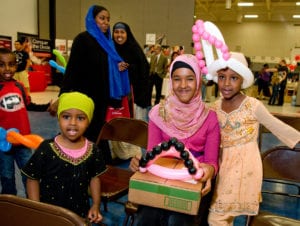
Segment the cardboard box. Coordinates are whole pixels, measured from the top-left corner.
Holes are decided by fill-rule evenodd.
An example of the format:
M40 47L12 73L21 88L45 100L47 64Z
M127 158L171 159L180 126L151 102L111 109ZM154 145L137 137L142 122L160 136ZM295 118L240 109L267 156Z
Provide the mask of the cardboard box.
M166 209L191 215L197 215L200 203L201 197L201 191L203 184L199 182L193 181L194 183L187 182L176 180L170 180L159 177L147 172L146 173L136 172L131 178L130 180L128 198L129 201L135 203L154 207ZM156 160L155 164L158 164L168 168L181 169L184 165L182 160L175 159L171 158L160 158Z

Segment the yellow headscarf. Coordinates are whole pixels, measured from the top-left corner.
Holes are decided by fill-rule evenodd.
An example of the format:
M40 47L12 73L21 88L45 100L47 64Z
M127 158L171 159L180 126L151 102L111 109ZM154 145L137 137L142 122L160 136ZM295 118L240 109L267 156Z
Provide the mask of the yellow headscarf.
M94 103L92 99L86 95L79 92L71 92L67 93L60 94L58 107L57 114L58 118L62 111L64 111L70 109L77 109L83 111L87 116L89 120L90 123L91 121L93 116L94 108Z

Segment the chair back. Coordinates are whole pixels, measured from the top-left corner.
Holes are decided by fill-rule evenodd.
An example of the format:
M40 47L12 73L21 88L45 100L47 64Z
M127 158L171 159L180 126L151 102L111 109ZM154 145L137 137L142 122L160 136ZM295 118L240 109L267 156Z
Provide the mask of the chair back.
M277 146L263 153L262 152L263 174L263 180L266 185L276 185L269 187L270 186L263 187L262 192L264 194L275 195L268 199L263 197L263 204L267 206L267 209L272 209L273 207L273 212L259 211L259 215L253 216L248 216L247 219L246 225L253 226L267 226L288 225L300 225L300 220L293 219L289 217L273 213L278 211L278 201L283 206L291 204L297 204L300 197L300 173L299 175L300 167L300 148L296 148L292 149L288 147L284 146ZM295 192L291 189L280 189L283 187L297 188L297 192ZM283 199L283 197L292 197L292 199ZM282 197L279 200L276 196L278 195ZM295 198L296 202L290 202L289 200L294 200ZM289 201L289 202L285 203L285 201ZM293 215L290 212L289 215Z
M264 179L274 179L292 181L297 183L300 182L300 148L291 149L291 148L284 146L277 146L267 151L262 154L263 174Z
M0 195L0 225L21 226L45 225L52 226L87 226L88 224L81 217L69 210L61 207L31 200L12 195Z
M97 145L101 140L105 140L120 141L136 145L142 148L147 148L148 132L148 124L144 121L136 119L130 118L115 118L105 123L101 130L101 131L96 142Z
M99 144L101 140L106 140L124 142L146 149L147 148L148 132L148 124L144 121L136 119L130 118L114 118L104 124L101 130L97 139L96 144ZM106 212L108 211L107 206L107 201L114 201L118 202L118 199L128 193L129 183L130 178L133 174L133 172L116 166L108 166L106 172L105 172L99 176L101 183L101 200L104 205L104 209Z

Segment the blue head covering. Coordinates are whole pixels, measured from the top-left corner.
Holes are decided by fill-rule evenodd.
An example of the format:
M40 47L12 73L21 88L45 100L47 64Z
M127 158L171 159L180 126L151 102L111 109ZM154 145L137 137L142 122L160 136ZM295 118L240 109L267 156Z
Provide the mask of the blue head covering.
M118 63L123 60L116 51L111 37L110 31L108 28L108 36L107 38L101 30L100 30L95 21L94 14L94 9L95 5L90 7L87 14L86 19L86 28L88 33L94 37L102 48L106 51L108 55L109 71L110 97L114 99L120 99L124 96L128 95L130 91L130 84L127 70L120 72L118 68Z

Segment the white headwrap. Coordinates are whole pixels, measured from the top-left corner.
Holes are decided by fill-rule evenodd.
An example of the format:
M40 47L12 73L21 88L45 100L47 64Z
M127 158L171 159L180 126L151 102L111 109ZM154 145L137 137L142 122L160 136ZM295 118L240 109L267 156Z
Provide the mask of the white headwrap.
M243 77L243 81L242 88L244 89L249 87L253 84L254 80L253 74L249 68L245 56L241 53L233 52L229 52L228 48L222 35L222 34L216 25L208 21L204 22L198 19L192 27L193 34L194 48L196 52L196 56L199 62L202 73L206 74L206 78L209 80L213 80L217 83L218 82L217 71L227 68L227 67L234 71ZM214 55L213 48L214 46L218 57L215 61ZM205 63L207 66L206 68Z

